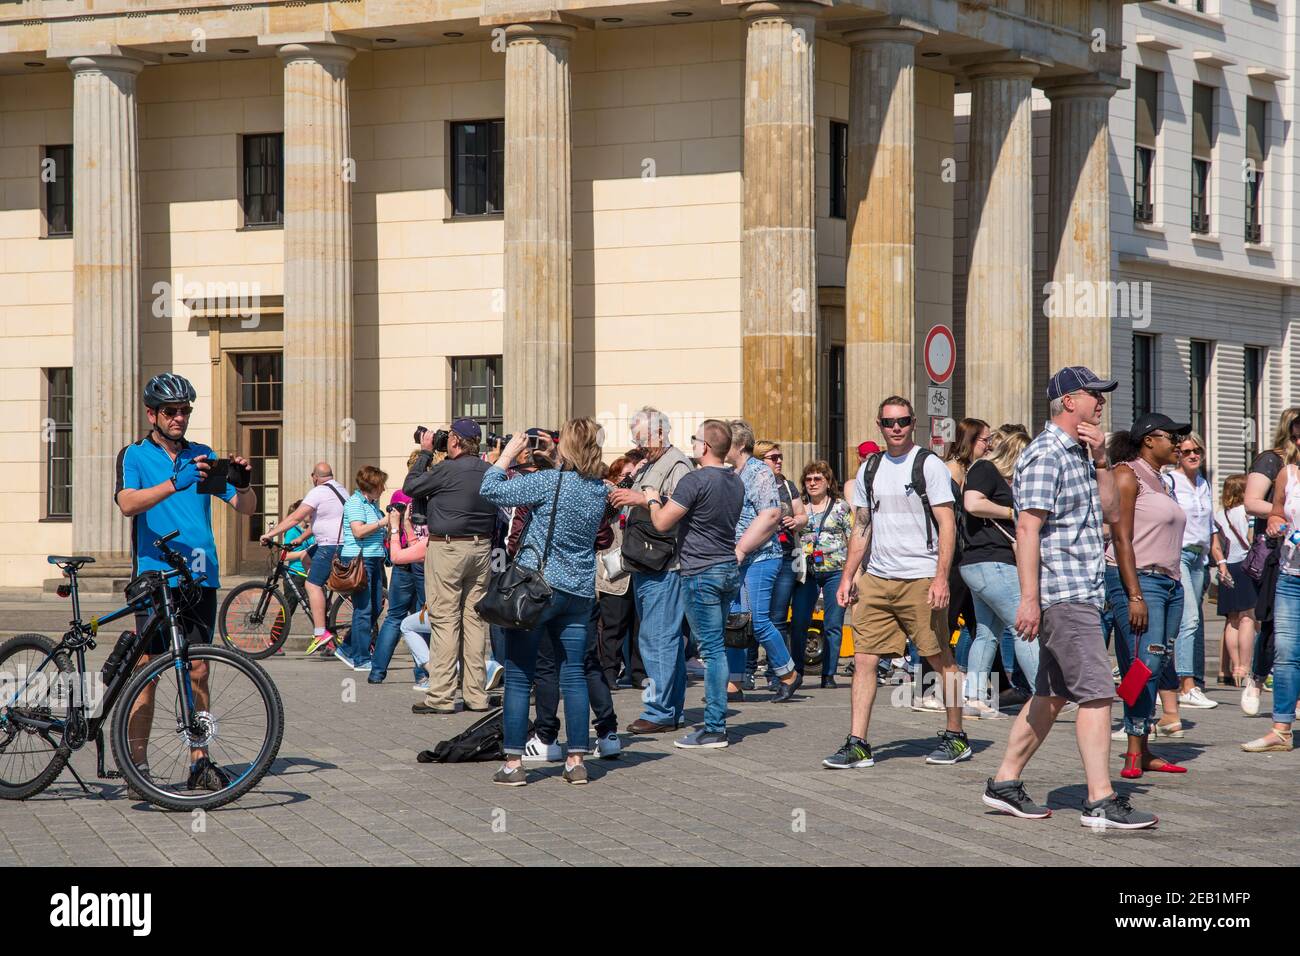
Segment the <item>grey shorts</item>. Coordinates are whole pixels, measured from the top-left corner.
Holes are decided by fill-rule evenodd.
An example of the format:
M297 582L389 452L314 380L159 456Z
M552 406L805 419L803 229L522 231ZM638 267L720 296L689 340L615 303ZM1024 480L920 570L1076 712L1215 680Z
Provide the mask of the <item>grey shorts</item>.
M1100 610L1094 605L1082 603L1065 603L1051 606L1042 612L1039 635L1040 659L1035 688L1035 695L1061 697L1077 703L1114 699L1114 687L1111 664L1104 641Z

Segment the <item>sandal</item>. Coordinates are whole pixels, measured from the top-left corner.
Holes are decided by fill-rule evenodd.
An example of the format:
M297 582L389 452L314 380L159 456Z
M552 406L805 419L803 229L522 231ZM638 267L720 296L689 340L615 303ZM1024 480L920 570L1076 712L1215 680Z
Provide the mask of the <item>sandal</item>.
M1154 723L1155 734L1157 738L1161 737L1177 739L1184 738L1185 732L1181 721L1177 721L1167 724L1160 722Z
M1293 731L1281 731L1272 727L1269 732L1257 739L1241 745L1242 750L1248 752L1290 752L1293 748Z
M1133 779L1140 778L1143 774L1143 769L1140 764L1142 754L1130 753L1124 753L1124 760L1125 765L1121 772L1121 777L1128 779Z

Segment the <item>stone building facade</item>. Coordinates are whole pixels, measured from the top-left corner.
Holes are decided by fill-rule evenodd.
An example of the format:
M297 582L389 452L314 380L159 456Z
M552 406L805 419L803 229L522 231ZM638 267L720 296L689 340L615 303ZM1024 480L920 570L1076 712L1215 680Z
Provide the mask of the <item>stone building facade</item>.
M1103 0L656 2L482 0L414 5L400 0L211 4L198 11L173 5L34 1L0 18L0 382L0 586L32 586L47 576L44 553L87 552L120 574L129 530L111 504L116 452L144 432L138 389L151 374L173 368L199 389L191 437L254 457L265 510L280 514L305 491L311 462L324 457L342 477L375 462L400 481L414 428L467 412L500 432L592 414L606 426L610 456L624 446L629 414L647 402L670 412L680 442L703 417L745 415L786 448L789 471L816 454L853 464L852 446L874 432L875 403L892 391L913 396L929 436L923 342L934 325L956 326L952 407L992 420L1037 421L1042 369L1068 360L1127 375L1130 360L1105 303L1059 322L1042 316L1044 282L1107 284L1114 270L1164 273L1184 262L1154 264L1151 237L1133 232L1127 111L1134 66L1151 49L1129 34L1150 8ZM1268 290L1290 273L1289 154L1278 138L1268 160L1272 240ZM222 565L256 566L259 522L221 515ZM1276 73L1294 53L1292 12L1278 8ZM1279 339L1266 361L1280 402L1290 398ZM1169 179L1161 215L1172 247L1178 186ZM1178 334L1157 344L1172 395ZM1277 89L1276 125L1290 108L1285 78L1249 78ZM1178 318L1172 291L1156 323ZM1234 346L1215 347L1221 367Z

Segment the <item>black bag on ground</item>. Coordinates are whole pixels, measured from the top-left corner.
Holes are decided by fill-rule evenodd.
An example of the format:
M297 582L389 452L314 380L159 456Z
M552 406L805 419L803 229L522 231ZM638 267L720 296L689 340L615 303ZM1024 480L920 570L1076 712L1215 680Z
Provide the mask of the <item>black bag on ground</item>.
M484 762L504 759L503 744L504 725L502 708L498 707L490 711L464 731L450 739L437 743L433 750L422 751L416 756L419 763L436 763Z

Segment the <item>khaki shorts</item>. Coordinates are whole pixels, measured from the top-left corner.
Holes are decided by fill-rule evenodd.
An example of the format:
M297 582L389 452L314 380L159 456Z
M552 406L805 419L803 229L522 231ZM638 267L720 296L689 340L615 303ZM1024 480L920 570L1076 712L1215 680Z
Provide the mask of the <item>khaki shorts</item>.
M857 578L858 600L852 607L851 622L855 654L868 654L893 657L903 655L909 637L923 657L938 655L948 642L944 638L947 628L947 609L931 609L926 598L933 579L897 580L879 578L864 572Z

